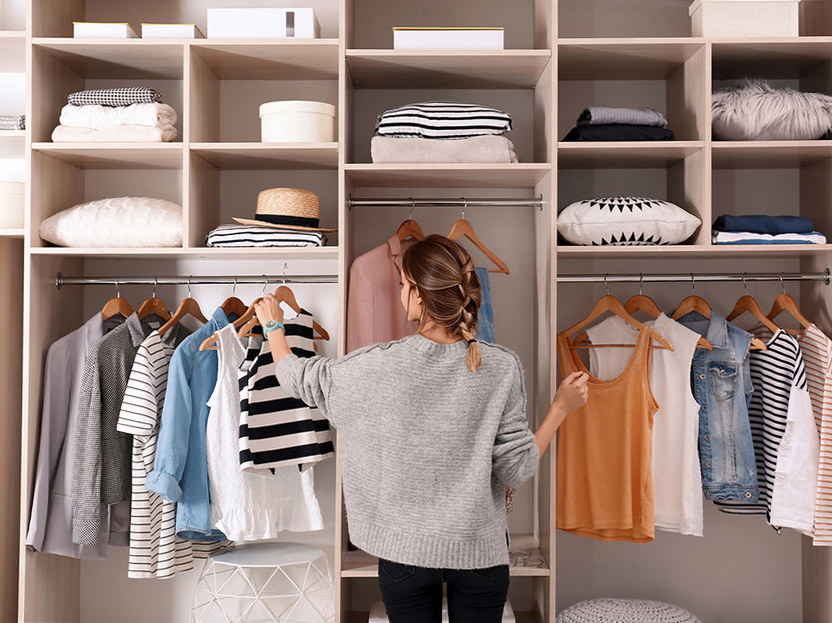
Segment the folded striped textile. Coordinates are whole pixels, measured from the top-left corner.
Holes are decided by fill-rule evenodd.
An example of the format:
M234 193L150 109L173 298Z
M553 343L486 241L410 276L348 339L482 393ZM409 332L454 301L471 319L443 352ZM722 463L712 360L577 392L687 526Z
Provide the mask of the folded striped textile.
M14 131L21 130L25 130L25 115L21 115L17 116L13 115L0 115L0 130L9 130Z
M819 232L803 233L764 234L749 232L734 232L712 231L712 244L826 244L827 240L825 236Z
M511 141L504 136L487 135L454 140L439 140L433 139L374 136L371 140L371 155L373 163L511 163L519 161Z
M136 125L122 125L96 130L88 128L76 128L59 125L52 132L52 141L56 143L77 142L168 142L177 137L177 131L173 126L155 127Z
M512 129L512 119L506 112L480 105L450 102L422 102L384 111L378 117L375 131L378 136L454 139L485 135L499 135Z
M207 234L205 243L207 247L319 247L325 245L327 238L322 232L281 229L263 226L225 224L218 227Z
M162 95L157 91L148 87L121 87L121 88L86 90L68 94L68 104L76 106L96 105L117 107L140 103L162 103Z
M177 115L173 108L166 104L156 103L144 103L116 107L96 105L79 106L67 105L62 108L59 122L62 126L88 128L97 130L120 125L131 125L156 126L161 127L174 125L177 120Z
M625 124L666 127L668 122L662 114L649 107L631 108L589 106L580 113L576 125Z

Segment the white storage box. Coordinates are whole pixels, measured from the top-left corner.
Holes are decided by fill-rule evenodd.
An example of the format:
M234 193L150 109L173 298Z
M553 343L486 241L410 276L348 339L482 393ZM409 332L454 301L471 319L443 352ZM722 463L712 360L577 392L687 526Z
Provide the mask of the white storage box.
M24 206L25 204L24 193L25 184L21 182L8 182L0 181L0 230L5 229L22 229L24 226Z
M688 7L692 22L692 36L699 37L797 37L799 33L799 0L696 0Z
M195 24L169 24L141 23L142 38L149 39L203 39L204 36Z
M73 22L73 38L95 38L118 39L139 38L139 35L132 29L128 23L101 23L79 22Z
M259 39L289 38L306 39L319 38L320 28L312 8L299 8L213 9L207 8L208 38Z
M393 49L412 50L428 50L432 49L443 50L504 50L504 28L431 28L393 27Z
M260 106L261 130L261 142L335 142L335 106L326 103L310 101L290 101L266 102Z

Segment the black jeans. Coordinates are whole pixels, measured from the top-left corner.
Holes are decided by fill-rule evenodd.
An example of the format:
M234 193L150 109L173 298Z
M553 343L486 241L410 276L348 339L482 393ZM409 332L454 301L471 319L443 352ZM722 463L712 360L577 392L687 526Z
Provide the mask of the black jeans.
M379 584L390 623L441 623L443 582L447 584L449 619L451 623L500 623L506 599L509 582L509 569L507 565L471 570L431 569L400 564L379 558Z

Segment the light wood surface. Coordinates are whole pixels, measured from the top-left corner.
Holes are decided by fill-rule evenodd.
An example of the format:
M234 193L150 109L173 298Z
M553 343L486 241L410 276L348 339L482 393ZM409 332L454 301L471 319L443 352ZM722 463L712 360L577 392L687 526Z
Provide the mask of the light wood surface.
M26 70L25 66L26 32L10 31L0 31L0 73L24 73Z
M663 80L669 77L704 47L704 40L691 38L679 39L644 38L640 39L559 39L558 44L559 80Z
M23 158L25 154L25 147L26 131L6 131L0 131L0 158Z
M140 39L103 40L50 38L34 38L33 45L54 57L56 61L75 73L86 78L115 79L154 79L181 80L183 76L184 47L182 43L172 43L156 40L152 42Z
M528 164L517 163L503 165L485 164L407 165L345 164L345 173L356 187L378 187L401 188L425 186L429 185L436 188L478 187L485 188L525 188L534 186L550 173L551 165L538 163Z
M227 170L286 169L336 169L338 165L338 143L190 143L190 149L216 168Z
M81 257L98 258L107 257L133 259L244 259L266 258L277 260L311 260L332 261L338 258L338 246L329 246L314 248L211 248L193 246L186 248L133 249L119 248L69 248L68 247L32 247L31 254L35 256Z
M320 39L316 40L246 40L222 42L207 40L197 40L191 43L193 53L199 56L211 72L220 80L338 80L339 45L337 39Z
M666 168L675 164L704 149L705 145L703 141L666 141L644 142L632 141L634 142L558 142L558 166L562 169L592 169L615 168L629 169L636 168Z
M717 141L713 142L713 167L720 169L771 169L798 168L832 157L832 141L815 140L815 141Z
M16 238L21 239L24 237L25 229L0 229L0 238Z
M803 38L797 39L752 39L729 41L716 41L712 42L713 52L713 75L715 80L765 76L768 80L777 79L795 79L829 62L832 57L832 37L819 37L808 39Z
M32 149L50 157L82 169L111 169L116 170L125 169L129 170L140 169L180 169L182 165L182 143L100 143L96 144L78 143L61 143L40 142L32 144Z

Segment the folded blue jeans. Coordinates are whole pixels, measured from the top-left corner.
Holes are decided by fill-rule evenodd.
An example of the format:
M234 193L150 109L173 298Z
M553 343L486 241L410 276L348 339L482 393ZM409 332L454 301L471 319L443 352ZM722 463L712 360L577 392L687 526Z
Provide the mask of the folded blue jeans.
M721 215L714 222L713 229L717 231L734 232L747 232L765 234L803 233L810 233L814 231L814 226L811 220L805 217L789 216L745 215Z

